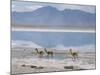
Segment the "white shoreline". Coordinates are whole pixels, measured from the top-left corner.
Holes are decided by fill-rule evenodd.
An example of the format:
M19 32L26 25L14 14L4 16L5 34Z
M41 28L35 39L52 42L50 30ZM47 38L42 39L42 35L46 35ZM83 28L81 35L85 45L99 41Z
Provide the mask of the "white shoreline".
M46 27L48 28L44 27L40 28L42 27L32 27L28 26L30 27L26 26L12 26L12 31L30 31L43 32L77 32L90 33L96 33L96 29L94 28L81 28L83 27L79 28L81 27L77 28L79 27L75 28L66 27L64 28L52 28L54 27L50 28Z

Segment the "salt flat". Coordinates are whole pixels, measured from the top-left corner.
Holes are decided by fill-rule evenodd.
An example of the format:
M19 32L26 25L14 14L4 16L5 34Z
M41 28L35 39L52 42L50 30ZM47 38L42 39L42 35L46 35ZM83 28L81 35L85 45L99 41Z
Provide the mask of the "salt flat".
M47 56L45 53L43 57L39 57L34 50L35 49L31 50L31 49L29 50L25 49L27 50L21 49L17 50L13 48L12 53L11 51L12 55L11 68L11 72L12 74L16 74L31 73L46 72L62 71L69 71L78 70L82 70L95 69L95 52L80 52L79 54L79 58L75 61L73 61L70 54L66 52L61 50L62 51L56 52L58 51L54 51L54 56L52 57L47 57Z

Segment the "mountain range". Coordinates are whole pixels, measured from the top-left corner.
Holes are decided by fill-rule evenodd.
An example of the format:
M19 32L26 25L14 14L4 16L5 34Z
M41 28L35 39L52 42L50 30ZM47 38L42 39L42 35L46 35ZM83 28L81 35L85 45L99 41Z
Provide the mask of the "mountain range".
M61 11L54 7L50 6L44 6L46 7L42 7L30 12L12 12L12 24L15 25L30 25L36 27L90 27L94 28L96 23L96 15L95 13L91 13L79 10L77 10L65 9Z

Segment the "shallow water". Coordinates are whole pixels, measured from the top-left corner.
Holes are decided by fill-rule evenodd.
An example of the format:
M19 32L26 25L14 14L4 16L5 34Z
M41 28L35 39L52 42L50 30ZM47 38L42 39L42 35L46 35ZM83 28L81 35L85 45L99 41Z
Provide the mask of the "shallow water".
M39 58L46 59L52 59L59 60L70 59L68 58L72 59L72 57L69 53L65 52L67 53L54 53L53 57L51 56L48 57L45 53L44 55L40 57L39 55L34 52L32 51L34 50L24 50L26 51L22 50L12 50L12 58L24 59L25 58L31 58L35 59ZM78 59L88 60L87 61L87 62L92 63L94 63L95 59L95 52L82 52L80 53L79 54L79 58Z

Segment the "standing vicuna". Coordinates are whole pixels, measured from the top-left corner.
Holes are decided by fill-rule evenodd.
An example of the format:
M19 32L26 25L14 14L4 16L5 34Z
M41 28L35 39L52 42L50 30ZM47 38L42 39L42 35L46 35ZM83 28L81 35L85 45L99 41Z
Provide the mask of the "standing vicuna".
M37 48L35 49L37 53L39 56L39 57L43 57L44 53L43 51L39 51Z
M69 51L72 56L72 59L74 62L77 58L78 60L78 52L73 52L71 48Z
M47 51L47 49L45 47L44 50L47 54L47 57L51 57L49 56L53 57L53 51Z

